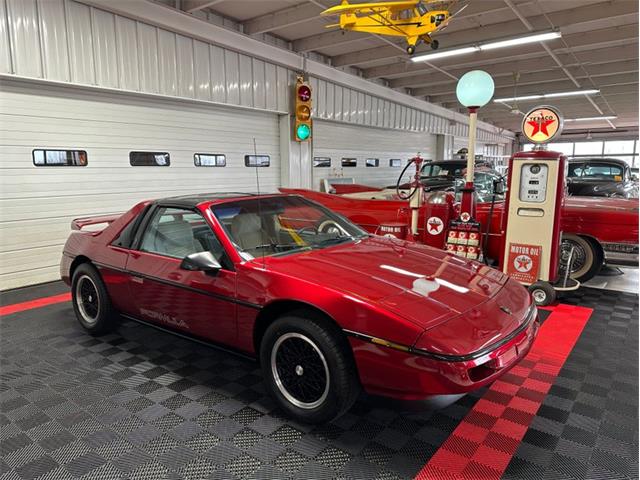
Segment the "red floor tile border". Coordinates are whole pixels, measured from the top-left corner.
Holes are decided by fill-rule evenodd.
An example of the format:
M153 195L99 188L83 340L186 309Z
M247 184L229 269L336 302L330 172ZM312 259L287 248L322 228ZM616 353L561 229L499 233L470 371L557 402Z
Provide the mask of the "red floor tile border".
M556 378L592 313L592 309L576 306L560 304L550 308L551 313L542 326L533 347L525 360L500 379L495 382L416 476L414 480L496 480L500 479L516 451L532 420Z
M70 301L71 299L71 293L67 292L62 294L51 296L14 304L4 306L0 307L0 316L4 316L28 310L42 307L54 304Z

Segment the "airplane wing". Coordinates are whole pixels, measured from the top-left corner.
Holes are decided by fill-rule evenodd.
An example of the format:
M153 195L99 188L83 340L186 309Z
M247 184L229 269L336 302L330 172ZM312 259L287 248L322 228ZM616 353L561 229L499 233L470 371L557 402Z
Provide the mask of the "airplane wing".
M449 25L450 21L458 15L469 6L469 2L465 2L457 11L452 14L434 30L433 34L441 32L443 30Z
M410 0L408 1L380 2L351 4L342 4L329 8L321 12L321 16L348 14L363 13L371 14L386 11L393 12L412 8L417 4L419 0Z

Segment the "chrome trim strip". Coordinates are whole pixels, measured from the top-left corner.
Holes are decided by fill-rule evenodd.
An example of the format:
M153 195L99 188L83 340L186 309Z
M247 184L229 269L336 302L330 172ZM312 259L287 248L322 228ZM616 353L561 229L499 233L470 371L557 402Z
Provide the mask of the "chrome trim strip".
M130 276L132 280L137 283L141 283L145 279L178 288L207 296L239 305L259 310L263 308L261 305L255 304L223 295L218 294L195 288L175 282L160 278L109 265L94 261L91 262L100 269L104 268L119 272Z

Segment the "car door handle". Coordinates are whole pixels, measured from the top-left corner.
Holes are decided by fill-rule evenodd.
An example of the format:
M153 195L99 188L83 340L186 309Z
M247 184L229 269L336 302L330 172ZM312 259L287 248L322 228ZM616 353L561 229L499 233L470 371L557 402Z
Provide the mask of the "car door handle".
M179 281L182 279L182 275L181 274L176 272L173 272L169 274L168 277L170 280Z
M136 276L132 276L131 279L131 281L135 283L142 284L144 283L144 278L142 277Z

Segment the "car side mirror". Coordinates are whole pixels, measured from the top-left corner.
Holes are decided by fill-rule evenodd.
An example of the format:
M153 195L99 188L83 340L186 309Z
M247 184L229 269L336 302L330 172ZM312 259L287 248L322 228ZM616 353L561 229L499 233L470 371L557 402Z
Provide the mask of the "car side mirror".
M207 251L190 254L182 260L180 267L182 269L190 271L202 271L208 273L217 273L222 267L211 252Z
M505 194L506 189L505 188L505 183L501 180L499 181L495 181L494 184L494 193L500 195L501 195Z

